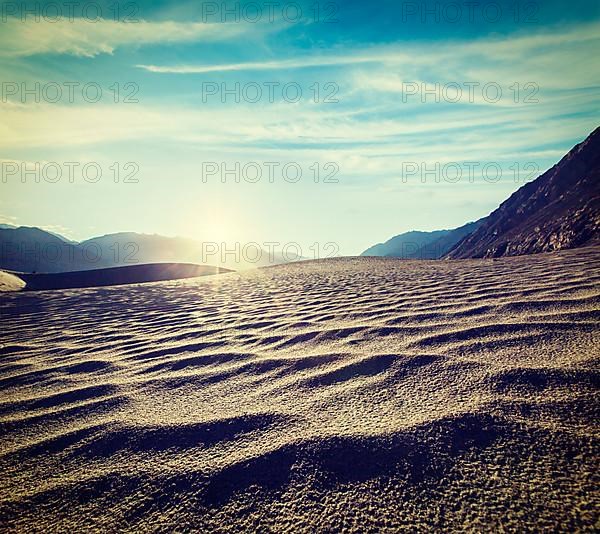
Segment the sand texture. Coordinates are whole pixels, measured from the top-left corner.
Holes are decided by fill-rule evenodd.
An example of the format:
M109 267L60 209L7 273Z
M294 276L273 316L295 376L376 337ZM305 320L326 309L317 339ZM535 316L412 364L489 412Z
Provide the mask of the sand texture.
M142 285L1 294L2 328L0 354L0 523L3 531L190 531L332 532L439 531L593 531L600 520L600 423L598 386L600 382L600 246L576 250L495 260L411 261L377 258L352 258L298 263L240 273Z
M0 292L11 291L19 291L23 289L26 283L20 278L14 274L4 271L0 270Z

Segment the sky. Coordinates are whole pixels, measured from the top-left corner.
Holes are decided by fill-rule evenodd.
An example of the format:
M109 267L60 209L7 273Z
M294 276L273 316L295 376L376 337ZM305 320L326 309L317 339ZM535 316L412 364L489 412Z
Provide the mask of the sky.
M261 2L111 2L0 2L0 222L46 228L77 240L124 230L214 241L300 244L303 254L334 242L337 254L354 255L403 231L453 228L486 215L520 186L541 174L598 126L600 105L600 3L590 0L498 1Z

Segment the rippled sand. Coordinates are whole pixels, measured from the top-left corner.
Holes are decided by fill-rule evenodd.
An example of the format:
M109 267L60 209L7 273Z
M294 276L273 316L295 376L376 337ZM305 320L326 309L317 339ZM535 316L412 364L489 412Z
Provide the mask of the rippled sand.
M43 531L208 529L213 530L340 531L426 530L593 530L600 519L599 475L600 247L547 255L491 260L425 262L362 258L300 263L238 274L135 286L6 294L0 296L3 332L0 353L0 523L2 530Z

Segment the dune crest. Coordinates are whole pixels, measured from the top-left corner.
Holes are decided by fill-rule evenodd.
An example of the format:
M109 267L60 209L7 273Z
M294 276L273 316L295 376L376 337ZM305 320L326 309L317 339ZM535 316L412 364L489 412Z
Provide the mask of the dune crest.
M184 279L231 272L225 268L202 265L175 263L155 263L98 269L52 273L17 273L18 278L25 284L19 288L26 291L98 287Z

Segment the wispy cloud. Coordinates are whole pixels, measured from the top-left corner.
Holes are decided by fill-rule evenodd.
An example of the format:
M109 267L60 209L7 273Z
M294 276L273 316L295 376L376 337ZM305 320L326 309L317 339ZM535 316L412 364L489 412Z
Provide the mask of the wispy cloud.
M364 54L359 56L316 56L298 59L271 61L241 63L210 65L193 65L171 66L143 65L136 65L138 67L151 72L161 73L190 74L236 71L255 71L297 69L316 67L324 67L338 65L354 65L364 63L376 63L382 61L382 56Z
M557 31L546 31L531 35L485 38L466 41L457 40L440 43L403 43L354 49L345 48L340 51L309 55L292 59L285 59L240 63L164 65L142 64L136 66L148 71L158 73L189 74L240 71L265 71L337 66L350 66L370 63L398 67L412 67L443 66L449 60L453 65L460 59L468 58L472 63L484 58L493 64L527 60L535 59L538 54L547 55L548 50L559 50L564 47L588 46L592 43L600 41L600 23L596 22Z
M121 22L102 19L96 22L91 22L84 19L63 20L52 22L42 20L25 22L11 18L2 24L0 35L0 56L16 57L29 56L40 54L65 54L84 57L92 57L102 54L112 54L118 47L149 44L162 44L206 41L210 42L227 40L248 31L247 25L231 23L216 24L175 22L171 21L159 22Z
M450 107L404 119L397 117L382 118L378 113L358 118L354 111L333 107L323 110L313 105L273 105L267 109L255 106L225 109L148 106L133 107L36 105L25 108L8 108L0 113L0 148L8 155L26 147L37 151L63 147L92 147L108 143L119 144L144 144L159 143L202 148L219 158L232 154L245 154L248 159L261 158L266 161L278 154L294 153L298 157L334 157L345 164L352 158L373 162L361 169L359 164L354 166L357 173L370 171L373 165L387 172L397 166L398 161L430 160L445 161L504 157L507 153L540 151L540 146L574 138L593 128L595 119L582 114L566 120L564 114L577 114L579 103L565 101L559 111L546 104L512 109L488 107L469 114L464 108Z

